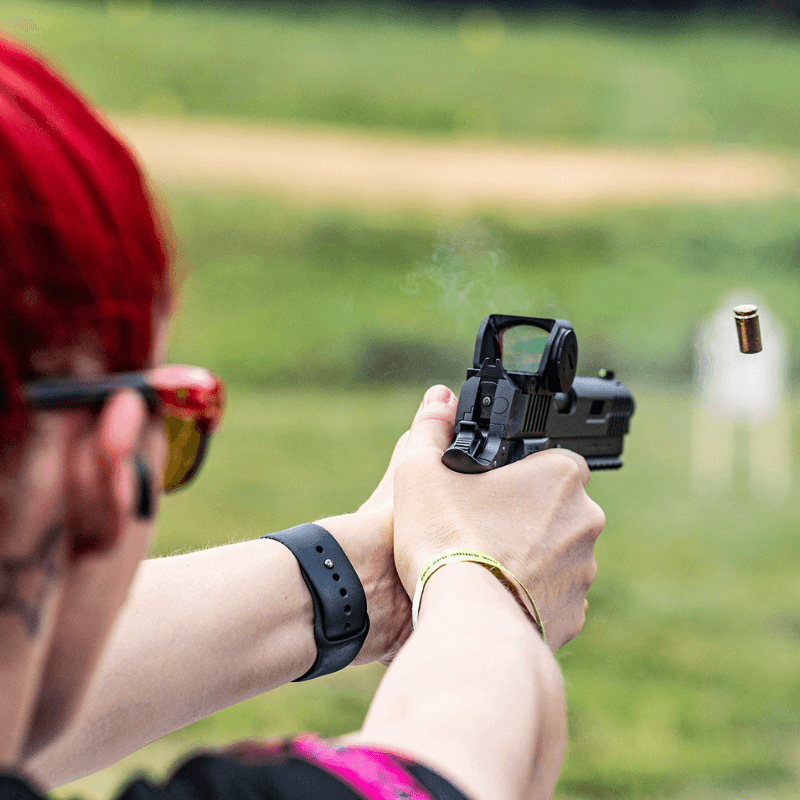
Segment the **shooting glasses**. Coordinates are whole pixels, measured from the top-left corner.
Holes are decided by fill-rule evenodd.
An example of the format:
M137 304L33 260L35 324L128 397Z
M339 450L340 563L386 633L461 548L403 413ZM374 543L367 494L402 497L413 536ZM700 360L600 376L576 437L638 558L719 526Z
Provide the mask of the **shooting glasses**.
M120 373L82 378L41 379L27 384L23 387L23 396L32 408L39 410L91 407L99 408L114 393L126 387L137 391L144 397L151 411L163 416L168 446L163 472L163 490L169 492L186 485L197 474L206 452L211 434L219 427L225 403L224 385L218 377L205 369L190 366L166 365L144 371Z

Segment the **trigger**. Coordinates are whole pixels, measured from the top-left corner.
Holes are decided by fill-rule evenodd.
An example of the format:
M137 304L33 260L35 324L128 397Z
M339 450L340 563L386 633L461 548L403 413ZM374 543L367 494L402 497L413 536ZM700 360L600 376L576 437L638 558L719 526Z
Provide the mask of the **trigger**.
M475 422L462 420L459 424L459 431L451 447L469 454L475 457L477 448L482 444L483 435L478 426Z

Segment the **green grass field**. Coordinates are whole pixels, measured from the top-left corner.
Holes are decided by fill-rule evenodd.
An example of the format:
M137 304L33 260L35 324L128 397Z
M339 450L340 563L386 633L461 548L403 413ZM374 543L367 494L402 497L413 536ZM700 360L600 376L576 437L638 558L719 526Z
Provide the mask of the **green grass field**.
M286 381L294 385L405 382L460 382L469 363L479 322L489 312L562 317L574 323L581 347L581 369L588 375L602 366L615 368L619 375L684 384L691 380L695 337L700 324L729 292L746 288L761 294L786 327L793 353L800 353L800 202L768 202L733 207L621 209L578 217L531 219L524 228L499 219L448 221L434 217L382 219L330 209L297 211L258 198L171 195L170 202L189 271L169 353L174 361L203 363L240 383L267 386Z
M693 339L700 324L730 290L751 289L762 295L787 328L791 352L800 353L800 202L788 201L701 208L660 207L591 212L577 217L450 219L429 215L375 218L340 209L297 210L263 197L168 195L188 272L173 329L169 358L216 369L231 386L229 413L196 486L163 502L155 551L160 555L246 538L358 506L379 479L395 439L407 428L424 385L444 380L457 390L471 356L478 321L488 312L561 316L573 321L581 344L581 373L612 366L635 394L638 403L621 473L594 475L589 491L607 512L608 525L598 544L599 570L585 631L559 653L568 693L571 733L559 797L671 800L787 800L800 795L800 580L797 495L778 505L750 491L742 440L735 483L719 491L691 484L689 470ZM463 22L341 10L321 16L192 9L178 5L0 2L0 29L30 41L63 67L94 100L110 111L238 117L451 135L624 144L706 143L798 150L800 39L769 25L738 29L715 20L669 32L594 27L584 20L479 18ZM333 735L358 727L382 670L371 666L284 688L201 721L101 774L55 792L56 797L100 798L138 767L161 773L179 752L201 745L310 729ZM792 451L798 463L800 401L793 399Z
M502 19L479 14L458 22L410 13L390 15L371 5L356 11L333 6L321 14L293 14L279 11L215 9L207 4L161 5L140 0L108 2L4 2L0 2L0 29L27 40L56 59L99 105L115 111L246 117L447 134L481 134L566 141L663 144L692 142L797 149L800 126L800 101L795 82L800 43L790 32L765 23L736 26L720 18L670 32L640 28L597 28L586 20L545 17Z

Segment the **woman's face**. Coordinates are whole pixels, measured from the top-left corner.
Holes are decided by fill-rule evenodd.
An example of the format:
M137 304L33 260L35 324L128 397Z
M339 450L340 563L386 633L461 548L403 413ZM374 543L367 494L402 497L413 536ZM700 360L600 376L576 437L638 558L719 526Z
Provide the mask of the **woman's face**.
M127 398L111 398L87 438L79 439L72 452L65 453L63 474L56 476L43 487L36 502L40 509L49 509L55 517L62 507L67 509L66 524L68 536L81 536L81 525L111 525L111 547L79 555L64 563L62 577L55 589L47 631L42 632L47 644L40 666L41 684L24 749L27 758L62 732L79 711L82 699L119 613L125 603L138 567L150 548L154 530L154 519L137 517L139 485L131 456L121 460L121 469L105 474L103 461L116 450L140 454L149 466L151 495L156 505L161 493L161 473L166 451L163 419L149 413L138 395L129 394ZM166 346L166 323L164 319L154 344L151 366L162 364ZM127 513L116 514L105 498L111 483L111 497L121 498ZM98 497L96 508L87 510L86 503L76 499L89 496ZM75 480L86 485L88 494L76 488Z

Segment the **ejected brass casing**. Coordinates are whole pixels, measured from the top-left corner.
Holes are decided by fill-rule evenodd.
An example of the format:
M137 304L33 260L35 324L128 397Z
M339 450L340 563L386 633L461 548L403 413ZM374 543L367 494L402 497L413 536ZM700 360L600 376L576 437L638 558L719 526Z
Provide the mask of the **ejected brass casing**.
M740 351L746 354L754 354L762 351L762 347L757 306L748 304L735 307L734 312L739 343Z

